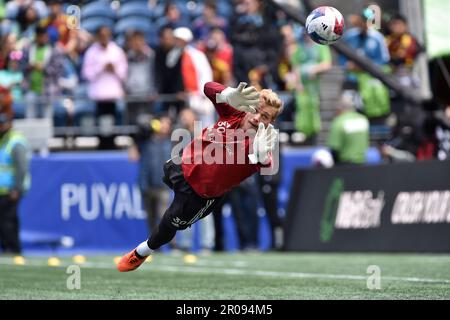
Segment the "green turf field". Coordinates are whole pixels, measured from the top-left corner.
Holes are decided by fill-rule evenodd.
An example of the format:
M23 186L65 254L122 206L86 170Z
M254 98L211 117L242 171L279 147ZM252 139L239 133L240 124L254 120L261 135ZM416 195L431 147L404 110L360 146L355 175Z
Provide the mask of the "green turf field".
M450 299L450 255L370 254L296 254L253 253L251 254L214 254L210 256L199 256L196 263L185 263L182 255L156 254L151 263L146 263L137 271L123 274L116 271L112 256L88 257L86 262L80 266L80 277L81 289L67 289L67 266L74 264L69 257L61 259L61 265L57 267L49 267L45 257L27 257L25 266L14 265L13 257L0 257L0 299L190 299L445 299ZM381 271L380 290L371 290L367 289L367 268L371 265L377 265Z

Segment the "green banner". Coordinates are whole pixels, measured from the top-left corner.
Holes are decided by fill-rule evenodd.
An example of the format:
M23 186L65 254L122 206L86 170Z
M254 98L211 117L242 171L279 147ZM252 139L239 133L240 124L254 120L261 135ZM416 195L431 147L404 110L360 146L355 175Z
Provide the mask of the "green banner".
M441 56L450 54L450 0L423 0L425 19L426 42L427 48L427 53L430 59Z

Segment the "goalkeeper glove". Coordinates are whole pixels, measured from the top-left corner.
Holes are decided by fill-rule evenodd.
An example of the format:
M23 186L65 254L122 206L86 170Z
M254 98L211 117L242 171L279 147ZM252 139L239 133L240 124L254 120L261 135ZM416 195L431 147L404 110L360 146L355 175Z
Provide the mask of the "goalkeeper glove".
M259 123L258 130L253 141L253 154L249 154L250 163L255 164L259 163L266 164L270 161L270 154L275 148L275 144L277 140L278 136L277 132L274 128L272 124L269 124L267 128L265 128L264 123Z
M256 113L256 109L254 106L259 106L259 94L256 89L252 86L245 88L248 83L240 82L237 88L228 87L220 93L216 94L216 103L226 103L240 111L247 112Z

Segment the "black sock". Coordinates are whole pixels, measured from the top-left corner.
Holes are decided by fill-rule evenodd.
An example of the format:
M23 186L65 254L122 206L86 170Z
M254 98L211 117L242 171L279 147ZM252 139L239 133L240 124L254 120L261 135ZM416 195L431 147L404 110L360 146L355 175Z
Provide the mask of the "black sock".
M162 220L156 231L157 232L152 233L151 237L148 239L147 243L150 249L155 250L162 246L163 245L170 242L174 237L176 233L177 230L173 228L166 226Z

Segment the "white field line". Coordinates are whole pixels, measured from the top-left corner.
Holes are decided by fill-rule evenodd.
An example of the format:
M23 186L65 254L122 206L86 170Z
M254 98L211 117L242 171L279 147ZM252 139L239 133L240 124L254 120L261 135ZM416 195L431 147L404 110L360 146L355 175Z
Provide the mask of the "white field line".
M306 279L310 278L315 279L350 280L366 281L369 276L361 275L331 274L321 273L286 272L278 271L252 270L248 270L228 268L219 268L197 267L187 266L165 265L161 266L145 263L136 271L159 271L179 273L192 273L215 274L219 274L241 276L256 276L265 277ZM424 283L443 284L450 285L450 279L439 279L412 277L407 277L385 276L381 275L382 281L394 281L403 282ZM108 263L87 262L79 266L82 270L83 268L92 269L102 269L115 270L115 266L112 262ZM42 267L50 267L44 262L27 262L25 266ZM10 261L0 260L0 265L15 265ZM66 267L74 264L65 262L58 267Z

